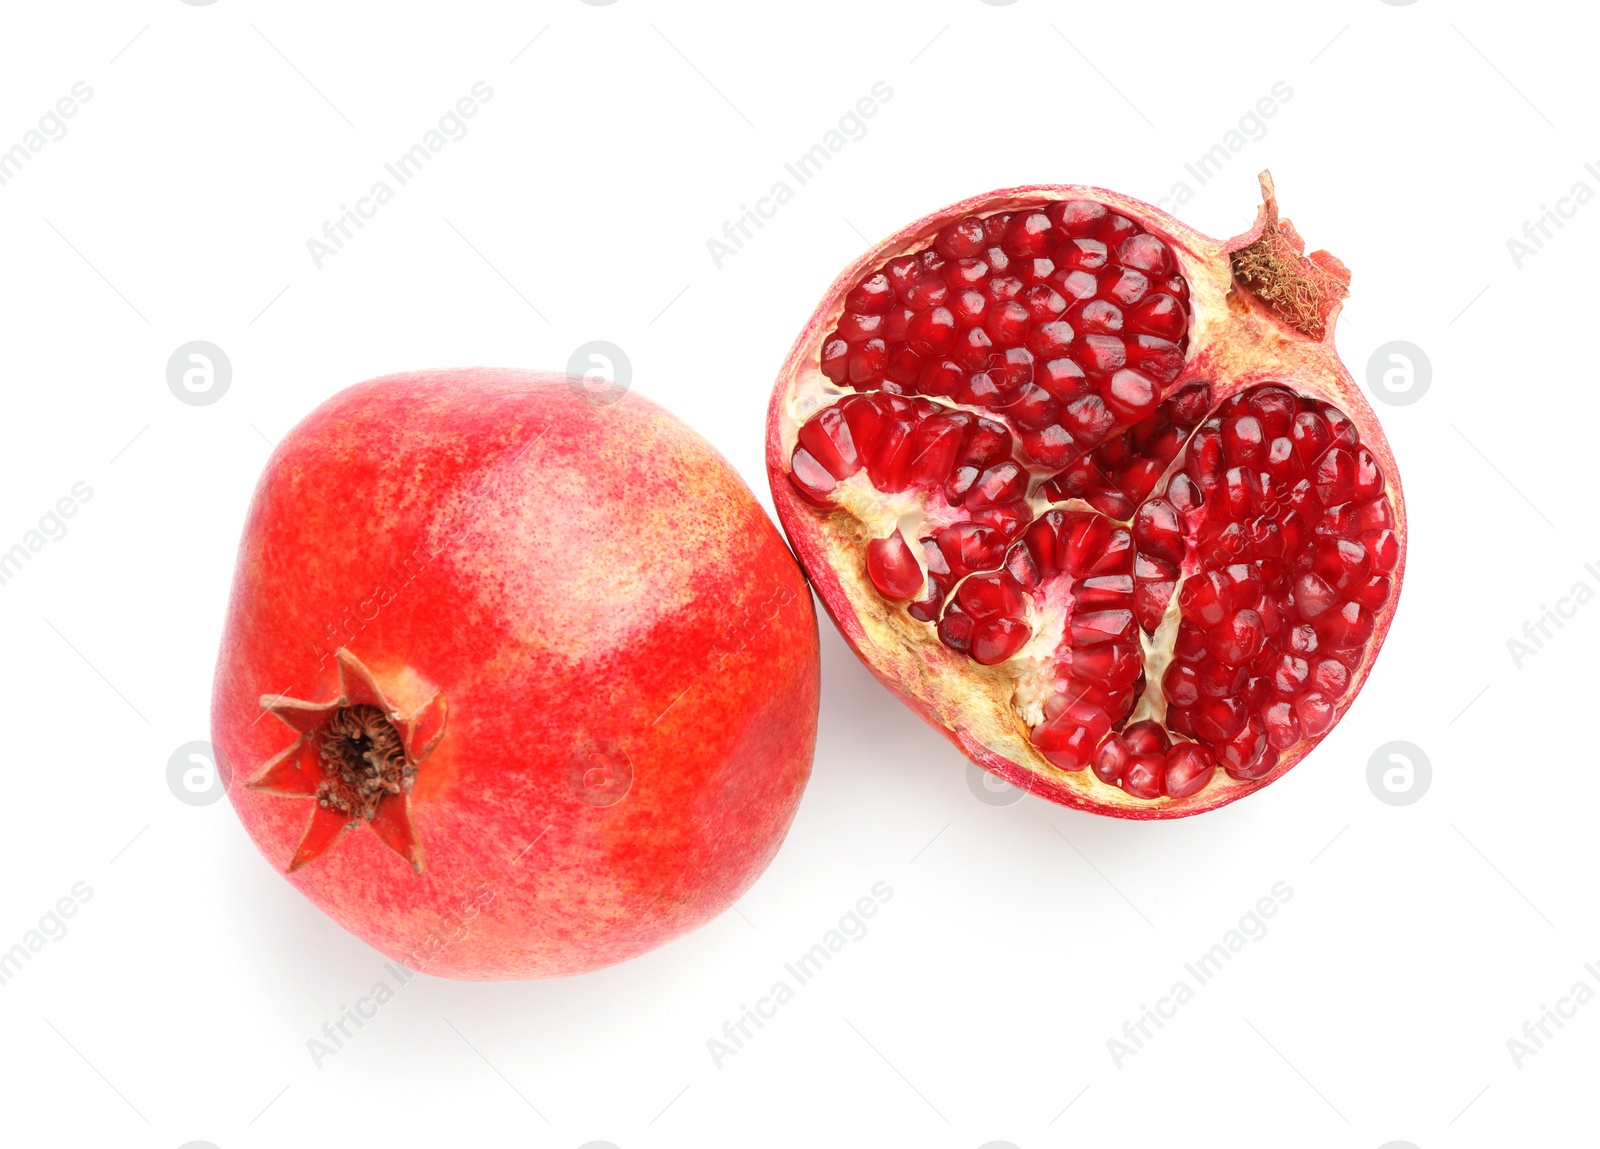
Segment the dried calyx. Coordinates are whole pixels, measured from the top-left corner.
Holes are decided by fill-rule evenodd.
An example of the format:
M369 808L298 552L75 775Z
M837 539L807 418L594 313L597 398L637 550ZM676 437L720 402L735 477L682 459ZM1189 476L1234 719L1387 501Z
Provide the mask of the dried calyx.
M383 796L409 793L417 770L407 758L401 734L379 708L367 704L338 708L330 714L324 726L317 733L319 755L328 773L318 792L318 805L337 809L363 821L371 821Z
M398 684L391 688L409 696L405 706L388 696L371 670L348 649L337 651L339 686L333 697L323 703L278 696L264 696L259 704L298 734L297 740L263 765L246 784L249 788L288 797L316 799L311 820L287 868L292 872L326 855L347 829L368 825L383 843L406 860L417 874L423 871L423 850L411 818L410 797L420 766L431 755L444 735L447 707L444 697L434 689L417 690L415 674L408 675L409 690Z

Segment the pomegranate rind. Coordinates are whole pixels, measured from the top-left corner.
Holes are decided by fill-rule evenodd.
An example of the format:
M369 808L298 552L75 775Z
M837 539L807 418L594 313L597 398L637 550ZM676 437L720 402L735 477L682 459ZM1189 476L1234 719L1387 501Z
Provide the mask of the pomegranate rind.
M1262 172L1263 203L1251 228L1225 242L1210 238L1148 203L1089 185L1037 184L1003 189L952 203L876 244L838 275L782 364L769 404L766 461L776 513L821 602L849 645L877 679L974 762L1013 785L1067 807L1131 819L1168 819L1221 807L1275 782L1303 759L1337 725L1361 691L1394 617L1403 584L1408 535L1400 473L1377 417L1336 353L1335 323L1350 275L1344 265L1324 250L1301 256L1304 244L1288 219L1280 220L1270 176ZM1347 413L1386 477L1399 553L1392 575L1394 592L1381 612L1328 729L1280 752L1278 766L1260 779L1240 782L1219 769L1209 784L1186 798L1139 799L1095 777L1092 770L1063 771L1034 749L1028 726L1013 708L1014 681L1003 665L985 667L937 642L930 625L911 619L898 603L882 599L866 574L863 556L869 537L864 525L843 510L823 510L801 500L788 475L800 425L817 410L815 395L847 395L820 373L820 347L843 315L845 297L865 276L898 255L928 247L942 226L954 220L1074 198L1094 200L1128 217L1166 242L1190 288L1189 358L1168 394L1201 379L1211 383L1213 408L1250 387L1276 382L1327 401ZM1323 293L1317 304L1321 338L1308 336L1233 277L1232 257L1266 235L1285 258L1299 257Z

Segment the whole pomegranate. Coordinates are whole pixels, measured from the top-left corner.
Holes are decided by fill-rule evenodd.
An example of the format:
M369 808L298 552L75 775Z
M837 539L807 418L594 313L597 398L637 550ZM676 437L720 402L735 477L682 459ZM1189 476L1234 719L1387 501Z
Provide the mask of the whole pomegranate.
M811 765L820 687L816 622L804 576L746 486L711 446L666 411L632 394L600 406L576 379L523 371L474 369L388 376L346 389L310 415L278 445L257 488L244 533L214 685L212 739L233 770L230 798L259 849L299 890L350 931L399 962L445 976L486 979L569 975L630 958L704 923L728 907L767 866L790 824Z
M1333 324L1350 276L1327 252L1311 253L1277 209L1270 177L1262 173L1263 206L1252 229L1227 243L1208 239L1152 206L1085 186L1032 186L994 192L949 206L878 245L840 275L790 353L770 402L767 462L778 513L827 610L873 673L974 760L1011 783L1066 805L1132 818L1177 817L1225 804L1280 777L1326 735L1357 695L1391 622L1404 566L1407 527L1398 474L1380 426L1333 350Z

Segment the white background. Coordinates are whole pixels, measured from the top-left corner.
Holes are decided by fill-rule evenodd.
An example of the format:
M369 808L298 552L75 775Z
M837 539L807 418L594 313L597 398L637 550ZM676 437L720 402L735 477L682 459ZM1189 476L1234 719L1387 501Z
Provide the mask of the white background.
M1518 269L1506 242L1600 163L1590 22L1554 3L1104 4L821 1L788 6L561 2L424 4L129 1L7 5L0 31L0 148L9 147L80 80L94 96L0 193L5 438L0 453L0 549L11 546L78 481L94 496L0 593L6 723L0 950L16 942L78 881L94 896L0 993L0 1140L27 1145L585 1145L1042 1145L1483 1146L1575 1141L1591 1117L1600 1004L1588 1004L1518 1069L1506 1044L1600 960L1592 844L1600 778L1588 723L1599 607L1587 606L1519 670L1506 643L1600 559L1592 512L1596 204L1588 204ZM763 497L763 409L780 360L832 276L872 240L959 196L1030 180L1099 183L1154 202L1189 182L1182 219L1223 237L1251 222L1259 168L1272 168L1287 215L1355 273L1338 345L1359 380L1383 343L1414 342L1432 363L1432 387L1411 406L1376 404L1403 470L1413 535L1399 618L1361 700L1310 760L1264 793L1202 818L1140 826L972 788L963 759L871 680L824 620L824 695L815 773L786 846L735 912L643 959L577 979L497 985L415 978L337 1055L316 1068L305 1043L384 975L382 959L321 915L259 857L226 803L189 807L167 788L168 756L207 734L212 669L242 514L272 443L335 389L395 369L474 364L560 367L589 339L625 349L635 385L707 434ZM480 79L493 101L320 271L305 244ZM869 928L720 1069L706 1044L880 880L895 891ZM705 244L881 80L894 94L856 139L719 270ZM1294 891L1260 936L1119 1069L1106 1046L1279 881ZM196 338L225 349L234 379L213 406L185 406L166 386L168 355ZM1432 786L1411 806L1390 806L1368 789L1368 758L1393 739L1416 744L1432 763ZM1280 80L1293 92L1267 127L1203 187L1184 171Z

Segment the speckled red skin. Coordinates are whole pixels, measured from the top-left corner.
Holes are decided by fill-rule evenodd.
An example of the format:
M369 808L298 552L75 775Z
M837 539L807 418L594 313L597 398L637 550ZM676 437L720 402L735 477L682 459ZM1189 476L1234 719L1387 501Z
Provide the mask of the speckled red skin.
M1399 470L1377 417L1337 354L1333 329L1350 273L1326 251L1311 252L1309 261L1332 274L1339 284L1321 316L1327 326L1320 340L1292 331L1246 293L1231 290L1228 256L1252 243L1278 221L1275 201L1263 206L1249 230L1224 242L1204 235L1151 204L1097 186L1036 183L984 193L943 207L872 246L838 275L789 351L769 401L766 463L777 515L819 598L845 640L879 681L974 763L1021 789L1067 807L1132 820L1162 820L1189 816L1227 805L1282 778L1336 727L1361 691L1393 620L1404 580L1408 529ZM1121 212L1167 242L1192 288L1194 309L1207 309L1223 338L1199 338L1171 392L1197 377L1212 380L1214 405L1256 384L1281 380L1334 402L1350 417L1387 476L1399 547L1390 607L1378 616L1364 662L1353 671L1350 687L1337 704L1335 722L1322 735L1306 739L1259 782L1211 787L1181 801L1107 803L1084 791L1092 772L1080 771L1081 786L1058 770L1045 774L995 750L949 713L941 713L926 688L929 676L970 673L971 663L944 650L931 637L923 650L943 668L919 667L909 673L900 653L877 642L833 564L839 556L825 518L798 496L790 479L784 405L791 386L801 371L816 369L824 336L836 326L848 291L893 255L927 245L947 221L1045 200L1088 198ZM899 605L877 601L873 610L896 610ZM1271 199L1270 178L1262 172L1263 192ZM1299 242L1288 220L1282 220L1285 233Z
M332 650L346 645L386 684L431 683L449 700L445 738L419 769L409 805L426 863L419 876L366 826L349 829L328 853L287 878L340 924L390 957L437 975L475 979L564 976L637 956L718 916L764 871L790 825L811 765L820 688L816 622L807 586L791 555L742 480L712 447L669 413L631 393L612 405L590 405L560 375L467 368L391 376L348 388L307 417L275 449L256 491L244 532L214 687L213 741L231 768L230 800L267 861L283 872L307 825L314 800L261 793L243 783L294 735L259 706L263 694L325 700L336 687ZM633 767L632 788L612 806L583 802L567 780L572 752L589 740L618 744Z

